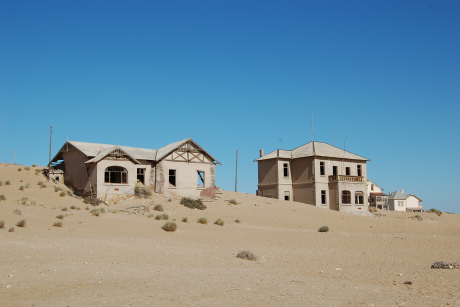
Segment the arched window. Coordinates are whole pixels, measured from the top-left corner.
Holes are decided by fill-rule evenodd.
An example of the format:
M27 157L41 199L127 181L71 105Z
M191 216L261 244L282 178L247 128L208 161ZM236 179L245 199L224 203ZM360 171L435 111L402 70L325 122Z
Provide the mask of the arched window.
M351 192L346 190L342 191L342 204L351 204Z
M355 204L364 204L364 195L362 191L356 191L355 194ZM379 202L379 199L378 200Z
M107 183L121 183L126 184L127 182L127 171L125 168L117 166L110 166L112 167L107 167L105 170L105 177L104 182Z

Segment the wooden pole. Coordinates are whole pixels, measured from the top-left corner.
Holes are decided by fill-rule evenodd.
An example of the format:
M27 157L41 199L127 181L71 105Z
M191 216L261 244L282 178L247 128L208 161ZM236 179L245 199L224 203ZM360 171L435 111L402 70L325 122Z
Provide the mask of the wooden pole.
M52 126L51 124L50 135L50 141L49 156L49 165L51 161L51 157L52 143Z
M238 166L238 150L236 150L236 169L235 184L235 192L237 192L237 182Z

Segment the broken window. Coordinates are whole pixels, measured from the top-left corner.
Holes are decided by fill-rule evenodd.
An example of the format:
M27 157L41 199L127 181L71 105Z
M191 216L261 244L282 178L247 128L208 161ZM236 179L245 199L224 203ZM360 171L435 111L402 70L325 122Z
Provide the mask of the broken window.
M357 165L357 174L358 176L362 176L362 170L361 165Z
M137 170L137 180L143 184L145 184L145 170L144 168L140 168L138 169Z
M346 167L346 175L349 176L350 174L350 167Z
M320 175L324 176L325 174L325 162L320 162Z
M326 190L321 190L321 204L326 204Z
M284 177L289 177L289 168L288 163L284 163L283 165Z
M127 182L127 171L125 168L117 166L110 166L112 167L107 167L105 170L104 182L107 183L121 183L126 184Z
M343 190L345 191L342 191L342 204L351 204L351 192L347 190Z
M337 166L333 166L333 175L336 176L338 175L337 168Z
M289 191L285 191L284 201L285 200L290 200L290 192Z
M355 193L355 204L364 204L364 196L363 192L359 191L358 191L356 192Z
M172 169L170 169L169 172L169 184L175 187L176 185L176 170Z
M374 184L371 184L371 189L373 192L374 188Z
M205 185L204 176L204 171L197 171L198 175L198 187L203 187L203 189Z

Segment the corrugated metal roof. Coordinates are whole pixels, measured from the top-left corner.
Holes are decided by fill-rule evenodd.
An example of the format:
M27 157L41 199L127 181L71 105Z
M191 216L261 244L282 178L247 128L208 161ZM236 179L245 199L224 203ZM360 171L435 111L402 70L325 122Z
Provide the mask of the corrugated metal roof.
M407 198L412 195L408 194L407 194L400 191L395 191L397 192L390 192L388 196L388 199L390 199L399 200L397 199L403 200L407 199Z
M286 150L279 150L280 154L280 157L288 157L292 159L304 157L315 156L330 157L343 159L347 159L369 161L369 159L359 156L323 142L310 142L295 149L290 151ZM277 150L274 151L255 160L258 161L270 159L277 158ZM281 152L283 152L283 156L281 156Z

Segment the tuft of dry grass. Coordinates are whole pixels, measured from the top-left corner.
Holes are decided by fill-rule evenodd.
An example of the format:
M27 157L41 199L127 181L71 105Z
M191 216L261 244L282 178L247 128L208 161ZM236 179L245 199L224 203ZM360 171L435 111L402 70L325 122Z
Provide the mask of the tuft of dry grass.
M169 219L169 215L164 213L162 214L161 215L161 219L164 220L168 220Z
M30 170L30 167L28 166L27 165L24 169L28 171Z
M198 223L205 224L205 226L208 222L208 219L204 217L202 217L198 219L197 222Z
M241 220L240 219L236 219L235 222L239 224L241 223Z
M243 259L253 261L255 261L259 258L256 255L251 252L247 250L240 250L236 255L236 257Z
M214 223L215 225L224 226L224 221L223 220L219 218L220 219L217 219Z
M23 219L19 221L18 221L16 225L18 227L25 227L26 225L26 221L27 220Z
M188 217L184 217L182 218L182 222L183 222L187 223L188 221Z
M26 197L22 197L20 201L22 205L27 205L28 198Z
M74 210L78 208L74 205L70 205L72 206L69 208Z
M38 185L40 186L43 185L44 182L42 181L38 181L37 184Z
M93 209L89 212L94 216L98 216L97 217L101 215L103 213L105 213L105 209L100 207L98 207Z
M56 216L57 219L62 219L60 220L64 219L64 215L61 214Z
M240 204L234 199L230 199L228 202L231 204L236 205Z
M22 168L18 168L18 171L22 171Z
M154 217L154 214L152 213L151 212L148 216L148 218L150 218Z
M20 186L19 189L19 190L24 191L25 187L24 186Z
M168 221L168 222L165 223L162 227L162 229L168 232L174 232L177 228L177 227L176 223Z
M0 229L4 229L5 225L5 221L4 220L0 220Z
M8 179L6 182L5 180L5 185L10 185L11 183Z
M8 231L10 232L14 232L14 227L10 227Z
M161 220L162 215L161 217L161 215L156 215L155 218L155 220Z
M59 195L59 196L63 197L67 194L63 191L61 191Z
M172 199L170 198L168 198L168 202L172 202Z
M0 201L2 201L6 200L6 199L5 195L1 194L0 195Z
M62 222L56 222L52 225L55 227L62 227Z
M163 212L164 210L163 206L160 204L158 204L154 206L154 210L157 211Z
M63 211L68 211L68 208L66 207L64 207L60 210Z
M330 230L328 226L321 226L318 230L318 232L329 232Z
M25 186L25 188L30 188L30 183L27 183Z

